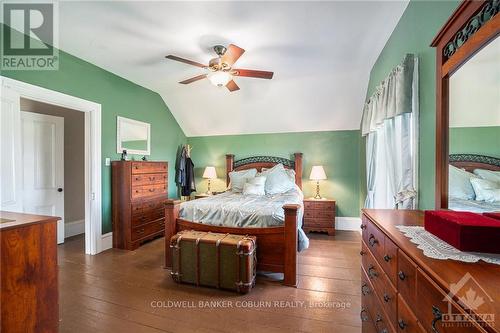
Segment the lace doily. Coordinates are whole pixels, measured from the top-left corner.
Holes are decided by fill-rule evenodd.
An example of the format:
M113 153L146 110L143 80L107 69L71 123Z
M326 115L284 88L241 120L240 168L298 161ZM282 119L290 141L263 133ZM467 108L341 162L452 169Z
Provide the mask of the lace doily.
M422 250L425 256L435 259L441 259L439 260L450 259L465 262L473 263L482 260L488 263L500 265L500 255L471 252L464 252L459 250L435 236L420 226L396 226L405 236L409 238L412 243L416 244L418 248Z

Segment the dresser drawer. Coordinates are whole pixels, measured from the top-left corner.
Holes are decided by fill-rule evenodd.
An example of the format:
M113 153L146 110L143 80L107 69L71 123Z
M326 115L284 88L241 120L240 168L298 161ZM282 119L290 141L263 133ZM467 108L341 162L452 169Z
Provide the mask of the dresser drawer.
M416 315L414 314L400 294L398 296L398 320L397 324L398 332L403 333L425 333L425 331L418 323Z
M456 322L456 319L466 315L457 305L454 301L447 299L446 293L429 278L419 268L417 271L417 292L419 304L416 308L416 314L419 321L426 331L433 332L433 323L438 333L461 333L465 332L470 333L484 333L486 331L473 322ZM440 314L442 319L435 320Z
M153 234L160 231L164 230L165 222L164 218L157 220L144 225L132 228L131 233L131 237L132 241L134 241Z
M398 253L398 270L397 287L399 292L403 297L409 304L415 304L417 300L416 299L416 277L417 267L410 258L407 257L403 252L399 250Z
M154 198L154 199L145 200L141 201L137 201L131 204L132 210L132 214L134 215L146 213L155 210L160 209L164 209L166 198L157 198L159 199Z
M382 259L383 260L379 261L382 267L393 284L395 286L397 286L398 260L398 248L388 237L384 236L384 247Z
M320 210L318 209L325 210L329 210L333 211L335 207L335 203L333 202L327 202L329 201L322 202L318 200L319 201L304 201L304 206L305 210Z
M364 217L363 224L364 228L362 232L362 237L365 243L373 254L377 260L382 261L384 256L384 245L385 237L383 233L379 230L377 226L370 221Z
M134 227L139 226L158 219L166 217L165 216L165 209L161 208L159 209L153 210L145 212L141 214L137 214L132 216L131 223L133 228Z
M361 268L361 309L360 316L362 323L362 333L373 333L377 332L373 319L370 312L375 312L376 300L374 300L375 295L371 285L365 271Z
M167 163L163 162L132 162L131 171L132 169L132 174L154 173L168 172L167 171Z
M167 173L152 173L150 174L138 174L132 175L132 185L133 187L137 186L148 185L158 184L162 184L167 182Z
M305 218L304 221L304 227L319 227L332 228L334 227L334 223L333 220L327 219L309 219Z
M154 185L146 186L141 186L133 187L132 190L132 199L135 199L145 197L158 195L162 194L166 194L167 190L167 185L165 184L158 184Z

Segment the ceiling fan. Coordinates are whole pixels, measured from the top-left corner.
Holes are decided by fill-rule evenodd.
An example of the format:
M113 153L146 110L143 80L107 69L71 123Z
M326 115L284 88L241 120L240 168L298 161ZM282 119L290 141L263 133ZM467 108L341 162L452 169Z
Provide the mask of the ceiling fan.
M220 87L225 86L230 92L235 91L240 89L233 79L234 76L259 78L264 79L272 79L273 75L273 72L256 70L240 69L231 68L234 64L241 56L245 51L245 50L231 43L227 48L221 45L216 45L213 48L218 57L211 59L208 65L204 65L200 63L186 59L173 55L167 55L166 58L209 70L209 73L196 76L186 80L178 82L181 84L188 84L206 78L208 78L212 84Z

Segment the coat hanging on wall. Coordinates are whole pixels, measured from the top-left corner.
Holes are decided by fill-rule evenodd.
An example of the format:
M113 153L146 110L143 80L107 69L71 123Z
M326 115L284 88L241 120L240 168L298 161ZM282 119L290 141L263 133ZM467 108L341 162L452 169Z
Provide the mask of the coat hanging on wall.
M192 149L190 145L184 145L181 150L177 158L176 171L176 182L180 188L182 196L190 196L191 193L196 191L195 183L194 170L194 164L191 159L191 149Z

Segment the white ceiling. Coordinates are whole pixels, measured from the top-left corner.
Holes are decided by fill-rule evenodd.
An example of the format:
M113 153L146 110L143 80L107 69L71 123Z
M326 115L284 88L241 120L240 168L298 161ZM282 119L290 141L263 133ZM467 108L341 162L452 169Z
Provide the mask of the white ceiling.
M358 129L371 68L406 7L408 1L290 2L246 2L232 1L210 2L110 2L60 2L60 45L61 49L159 93L163 98L187 136L352 129ZM224 88L217 88L205 80L182 86L178 81L203 73L202 69L165 59L164 55L173 54L204 63L215 56L211 49L212 45L233 43L247 50L234 67L275 71L274 79L270 80L243 78L234 79L242 90L230 93Z

